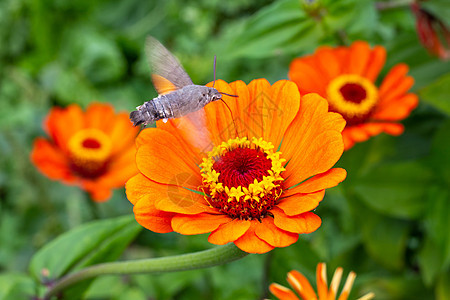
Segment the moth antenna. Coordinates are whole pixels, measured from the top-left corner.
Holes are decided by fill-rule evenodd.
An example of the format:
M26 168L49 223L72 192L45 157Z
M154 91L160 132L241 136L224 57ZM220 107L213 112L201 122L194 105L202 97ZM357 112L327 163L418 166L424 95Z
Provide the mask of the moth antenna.
M238 95L233 95L222 92L218 92L221 94L226 95L232 97L238 97Z
M213 70L214 74L213 89L215 84L216 78L216 61L217 59L215 54L214 59Z
M235 122L233 114L230 108L227 104L223 99L220 99L225 105L228 109L231 115L233 123L234 124L236 137L240 136L238 134L238 132L237 127Z

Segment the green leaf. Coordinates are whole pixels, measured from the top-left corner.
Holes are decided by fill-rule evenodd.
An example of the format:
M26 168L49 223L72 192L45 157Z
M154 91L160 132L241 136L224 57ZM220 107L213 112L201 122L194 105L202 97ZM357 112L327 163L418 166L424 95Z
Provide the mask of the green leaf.
M60 236L45 246L36 253L31 260L30 269L31 274L38 280L42 278L42 270L48 271L49 279L57 279L66 274L94 264L113 260L117 259L142 228L135 220L133 216L124 216L118 218L96 221L85 224L70 231Z
M374 258L387 268L395 270L400 270L404 264L404 258L407 240L410 229L407 222L382 216L382 215L367 210L361 213L364 215L362 225L362 237L364 241L364 245L370 254Z
M354 179L354 191L367 205L381 213L386 215L400 218L411 219L419 218L423 212L425 203L423 200L429 187L432 182L432 175L430 171L416 162L401 162L397 163L389 163L378 165L359 177Z
M31 299L31 297L35 292L33 279L29 277L21 274L11 273L4 273L0 275L0 299L5 300L12 300Z
M439 278L436 288L436 299L439 300L446 300L450 299L450 283L449 285L450 279L450 270L447 270L447 272L443 273Z
M378 14L373 1L371 0L362 0L358 1L348 0L342 0L338 1L332 0L323 0L324 4L324 8L323 21L332 32L327 32L329 36L334 34L338 31L343 31L353 39L370 37L377 28Z
M63 43L64 46L61 53L62 58L69 66L73 66L75 70L81 71L88 81L99 84L119 79L125 73L125 60L114 40L108 37L89 26L78 26L69 31L66 35L66 39Z
M299 0L285 0L276 2L264 8L248 19L246 23L232 41L227 43L228 45L225 52L227 57L232 58L241 57L264 58L285 53L287 47L298 52L302 51L302 46L306 45L305 40L317 39L320 34L315 28L316 25L312 18L308 17L302 9Z
M438 177L444 186L450 186L450 140L449 136L450 128L450 120L443 123L434 135L432 144L431 149L431 154L429 158L430 165L439 173Z
M450 219L448 216L450 209L450 204L448 200L450 195L446 188L436 188L430 191L430 195L427 199L428 207L427 213L424 222L426 232L424 245L419 254L419 262L424 280L427 285L431 285L434 281L439 273L446 269L450 266L450 237L449 233L450 225Z
M448 96L450 93L450 74L446 74L438 79L438 80L429 85L425 88L420 91L419 94L422 100L438 109L444 113L450 116L450 102Z

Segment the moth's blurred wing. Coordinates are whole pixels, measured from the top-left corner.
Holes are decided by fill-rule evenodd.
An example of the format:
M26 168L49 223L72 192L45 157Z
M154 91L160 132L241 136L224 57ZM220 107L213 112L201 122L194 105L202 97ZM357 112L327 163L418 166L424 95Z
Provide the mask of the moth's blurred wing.
M185 138L201 152L199 153L206 153L212 150L213 144L211 134L208 130L208 127L206 123L206 114L203 108L199 110L190 113L181 118L181 120L178 126L179 130L184 133Z
M188 147L193 146L197 153L206 153L212 149L213 145L210 132L208 130L206 124L206 117L205 113L203 109L190 113L184 116L179 118L169 119L167 123L165 123L161 120L162 121L157 121L157 127L164 129L166 128L176 135L179 140Z
M154 37L148 36L146 42L146 53L152 74L152 80L156 89L159 94L165 94L188 85L192 85L193 83L189 76L183 68L178 60L158 41Z

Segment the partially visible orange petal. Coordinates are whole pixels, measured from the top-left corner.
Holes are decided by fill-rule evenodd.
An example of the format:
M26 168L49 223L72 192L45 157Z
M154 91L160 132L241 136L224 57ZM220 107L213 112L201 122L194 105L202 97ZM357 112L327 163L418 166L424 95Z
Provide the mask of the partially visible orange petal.
M384 65L386 60L386 51L384 47L380 46L375 46L372 50L369 60L369 62L365 71L362 75L368 79L374 83Z
M376 120L389 121L396 121L401 120L405 118L410 114L412 110L416 108L418 104L418 98L416 94L409 93L389 102L385 102L377 108L377 111L372 115L372 119Z
M278 299L283 300L299 300L295 294L289 289L285 287L275 283L272 283L269 287L270 292L278 298Z
M153 201L148 201L145 196L139 201L135 204L133 210L135 215L136 221L144 227L152 231L159 233L163 233L172 232L171 221L175 214L171 213L163 212L156 209L153 204Z
M271 99L265 98L262 104L263 105L261 113L263 117L264 126L263 135L264 140L271 142L277 150L288 127L295 117L300 106L300 95L297 86L292 82L285 80L279 80L272 87Z
M234 123L239 117L239 111L236 111L234 102L243 102L243 104L248 104L248 101L246 101L245 94L236 94L229 84L222 80L216 80L214 87L220 92L240 96L236 98L223 95L222 98L232 111L230 112L227 106L221 101L216 101L205 106L204 110L206 114L206 125L211 135L210 137L212 142L216 145L231 138L235 138L237 130ZM212 87L213 82L206 85Z
M396 86L384 94L379 96L379 102L378 106L381 106L390 102L395 101L396 101L397 98L401 97L407 93L409 89L413 86L414 82L414 79L410 76L406 76L397 82Z
M342 136L339 131L345 123L342 117L334 113L329 113L327 101L316 94L309 94L302 97L299 111L296 117L287 130L282 143L280 151L283 153L283 157L288 160L288 164L284 173L286 180L285 182L287 186L293 186L314 175L325 172L333 166L343 153L343 145Z
M379 97L381 98L388 94L390 90L395 89L399 82L407 75L409 68L406 64L398 64L392 68L386 76L383 81L379 89Z
M317 300L317 296L308 280L304 275L299 272L295 270L293 270L288 273L288 277L287 279L292 288L304 299L313 300Z
M165 185L164 189L160 191L162 193L155 198L155 207L163 211L185 214L189 215L193 215L205 212L212 214L220 214L216 209L209 206L205 201L202 195L199 194L178 186L170 185Z
M247 125L248 120L251 116L248 110L248 107L251 102L249 90L246 84L243 81L239 80L229 84L232 89L234 94L240 96L234 101L226 101L233 113L233 125L237 126L238 135L241 137L246 136L250 136L249 132L249 128Z
M244 251L248 253L256 253L263 254L275 248L266 242L261 239L256 235L255 230L257 220L252 220L250 228L246 232L246 233L234 242L237 247Z
M325 192L324 190L313 193L305 194L293 194L286 198L282 198L276 206L280 208L284 211L286 215L291 216L298 215L302 213L310 211L314 209L318 206L320 201L323 199Z
M364 124L357 124L359 125L347 127L344 131L344 133L348 135L353 140L356 142L362 142L367 140L371 136L368 131L367 133L364 129Z
M245 124L247 128L247 131L251 136L259 138L264 136L264 130L268 120L268 114L267 109L270 108L275 109L272 99L272 89L270 83L265 79L256 79L251 81L248 85L249 95L250 101L244 113L247 114Z
M84 180L82 184L83 189L84 189L89 193L91 198L96 202L103 202L108 201L112 194L111 186L107 186L98 184L95 180Z
M305 194L306 193L312 193L329 188L333 187L337 185L345 179L347 174L346 170L341 168L333 168L325 172L317 175L305 181L299 185L292 188L284 191L282 197L287 197L294 194L301 193Z
M273 218L267 217L263 219L261 223L257 223L255 227L255 234L261 239L266 242L270 245L276 247L286 247L294 243L298 240L298 234L285 231L277 227L274 223Z
M175 119L170 119L165 123L163 119L156 122L157 128L167 131L175 137L189 155L190 160L195 163L201 160L203 154L211 149L212 144L209 131L208 132L207 125L206 114L204 110L200 110Z
M138 147L136 158L136 163L139 170L147 177L159 183L176 185L192 189L197 189L201 182L199 169L189 158L188 154L173 135L166 131L156 128L150 128L141 132L137 141Z
M225 223L221 225L209 235L208 240L210 243L218 245L223 245L230 242L233 242L242 236L250 228L251 222L245 220L233 219L231 222Z
M101 176L97 179L98 184L111 187L123 187L126 181L138 173L135 160L136 151L133 144L127 151L123 151L121 154L111 161L108 169L106 173Z
M326 264L324 263L320 263L317 265L316 272L316 278L317 288L319 299L322 299L327 300L328 294L327 276L326 269Z
M43 173L50 178L55 180L60 179L64 180L66 182L74 182L76 178L73 174L69 166L69 162L67 158L63 152L56 146L52 144L43 138L37 138L34 142L33 149L31 153L31 159L38 169Z
M146 197L147 201L152 201L152 202L156 209L167 212L189 214L197 214L208 211L212 211L214 210L204 203L203 196L188 190L181 187L162 184L157 183L149 179L142 174L138 174L130 179L126 184L126 190L128 199L134 204L144 197Z
M114 122L108 125L108 132L114 145L112 151L112 155L120 155L121 152L126 151L131 147L135 149L135 140L140 129L139 127L133 127L129 119L128 114L121 113L121 114L116 115Z
M116 123L114 110L112 106L107 104L99 103L91 103L87 108L84 116L85 122L85 128L94 128L99 129L108 134L113 126L115 126L115 122ZM131 125L129 121L127 122Z
M314 213L308 212L295 216L289 216L284 213L280 208L274 207L271 211L274 216L274 224L279 228L290 232L302 234L306 233L310 233L316 230L320 227L321 223L321 219L316 215Z
M368 64L371 52L370 47L368 43L363 41L355 41L349 48L346 66L347 64L346 73L353 74L362 75L366 69L366 65Z
M307 178L326 171L335 164L342 154L344 147L341 133L336 131L326 131L312 138L311 143L307 145L303 145L298 149L304 150L299 152L304 154L291 158L287 167L286 174L288 176L285 181L287 186L293 186L301 182Z
M383 132L392 135L398 135L402 134L404 130L404 125L397 123L374 123L368 123L360 124L356 126L349 127L344 130L343 133L344 140L349 141L345 145L345 150L349 149L353 146L355 142L359 142L367 140L369 137L377 135Z
M330 81L342 73L342 67L333 49L327 46L322 46L317 49L314 55L316 59L316 63L320 68L322 74L323 74L324 78L322 78L324 86L327 86ZM314 92L313 90L309 92Z
M345 151L349 150L351 148L355 145L355 141L352 140L349 136L345 134L345 130L342 134L343 134L344 148Z
M155 190L161 189L165 189L165 186L152 181L147 178L140 173L129 179L126 183L126 189L127 199L134 205L141 199L147 195L155 193Z
M211 232L215 230L222 224L229 223L232 219L225 215L217 215L202 213L194 216L188 215L182 215L178 214L173 218L171 223L173 230L181 234L186 235L190 235L201 234Z
M44 122L45 128L49 135L56 145L60 147L64 152L68 153L67 145L72 135L80 130L85 128L85 122L83 112L81 108L77 105L73 104L63 108L57 108L59 107L52 108L48 116Z
M294 59L290 64L288 76L290 80L294 81L297 85L299 89L301 94L311 93L312 92L317 93L324 97L326 96L326 87L323 83L321 73L317 70L317 66L314 65L313 59L307 55L306 57L298 58Z

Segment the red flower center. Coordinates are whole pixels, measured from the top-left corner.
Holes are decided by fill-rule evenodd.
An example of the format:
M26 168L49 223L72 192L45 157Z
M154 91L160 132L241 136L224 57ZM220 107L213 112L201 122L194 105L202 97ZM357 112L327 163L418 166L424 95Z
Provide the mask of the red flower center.
M367 95L366 91L361 85L354 83L348 83L346 84L340 88L340 91L345 100L356 103L360 103L362 100L366 99L366 95Z
M97 149L101 147L101 143L97 140L92 138L87 138L82 142L82 146L85 148Z
M238 186L247 187L256 180L260 181L265 176L269 175L268 171L272 165L271 161L267 158L265 153L260 150L247 148L236 148L218 159L213 165L213 169L220 173L219 181L229 188L233 187L237 188Z
M110 138L103 132L97 129L85 129L79 131L73 135L68 144L69 148L71 161L70 164L73 171L82 177L89 178L95 178L103 174L107 171L109 159L111 152L111 147L112 147Z
M200 166L202 170L203 184L202 188L205 193L205 200L213 207L233 218L244 220L261 219L267 216L269 211L274 207L282 191L281 183L284 181L280 174L285 168L281 165L285 160L280 158L280 152L272 153L273 145L260 139L253 138L251 142L244 138L236 138L223 143L211 151Z

